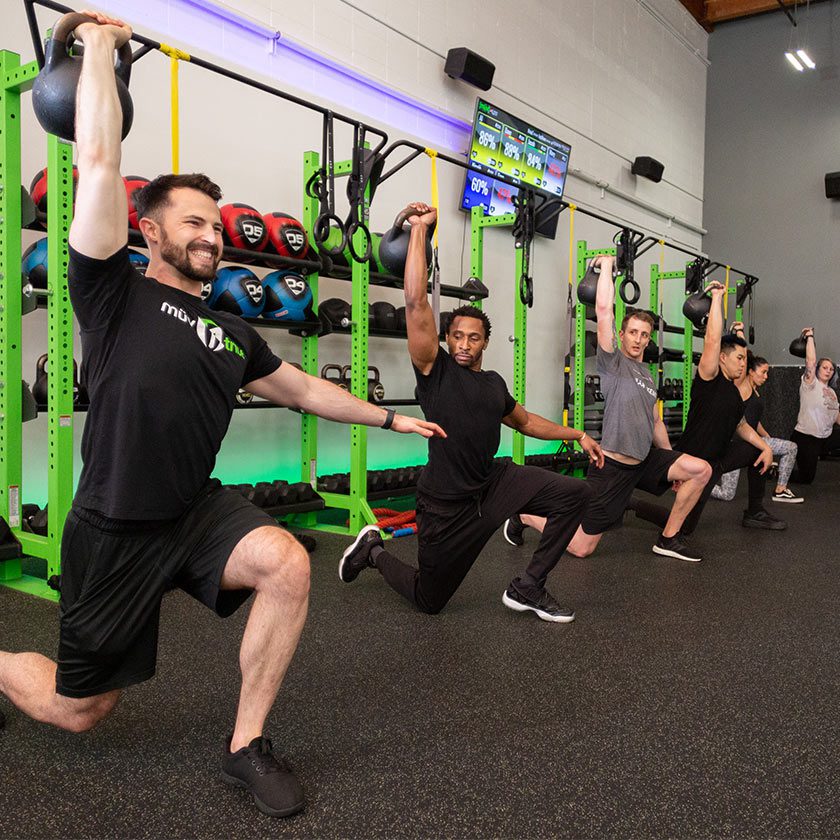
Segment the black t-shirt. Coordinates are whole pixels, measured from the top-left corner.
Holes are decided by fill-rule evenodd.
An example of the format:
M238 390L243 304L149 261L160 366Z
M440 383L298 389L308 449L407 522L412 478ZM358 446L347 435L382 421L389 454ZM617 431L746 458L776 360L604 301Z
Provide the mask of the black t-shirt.
M744 402L737 386L720 371L715 378L709 381L702 379L698 371L692 383L690 409L685 428L679 440L674 448L713 463L722 458L744 413Z
M244 384L271 374L282 364L252 327L234 314L211 311L200 298L143 276L132 267L125 246L106 260L95 260L70 249L68 284L74 311L80 325L83 355L82 374L91 400L82 441L83 467L74 503L114 519L170 519L179 516L208 480L234 408L236 390Z
M763 401L757 392L753 391L750 397L744 403L744 418L749 425L757 431L757 427L761 421L763 413Z
M502 377L494 371L473 371L459 364L441 347L427 376L415 368L418 398L426 419L439 424L447 434L446 438L429 438L429 459L418 484L418 489L428 495L444 499L463 498L478 494L494 472L494 458L500 442L500 427L502 419L514 410L516 402L510 394Z

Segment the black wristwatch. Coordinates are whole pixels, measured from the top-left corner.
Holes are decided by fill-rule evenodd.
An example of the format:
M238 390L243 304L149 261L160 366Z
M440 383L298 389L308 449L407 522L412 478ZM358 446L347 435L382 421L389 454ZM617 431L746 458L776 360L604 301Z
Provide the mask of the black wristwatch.
M393 423L396 413L394 409L386 409L386 417L384 422L381 428L386 430L390 429Z

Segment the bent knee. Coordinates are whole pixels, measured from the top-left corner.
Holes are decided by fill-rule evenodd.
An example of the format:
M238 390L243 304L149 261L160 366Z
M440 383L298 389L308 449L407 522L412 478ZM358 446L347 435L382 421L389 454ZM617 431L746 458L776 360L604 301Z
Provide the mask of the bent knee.
M106 718L113 711L119 697L119 692L92 698L87 698L83 701L77 701L75 708L71 707L69 714L63 716L56 722L61 728L76 734L80 734L90 731Z
M584 558L589 556L593 553L595 546L589 545L583 545L579 546L571 545L567 547L567 552L572 555L579 558Z
M260 564L261 569L256 588L261 589L271 588L282 590L285 594L298 599L307 598L310 588L310 557L301 544L290 537L278 541L270 549L266 549L266 555Z

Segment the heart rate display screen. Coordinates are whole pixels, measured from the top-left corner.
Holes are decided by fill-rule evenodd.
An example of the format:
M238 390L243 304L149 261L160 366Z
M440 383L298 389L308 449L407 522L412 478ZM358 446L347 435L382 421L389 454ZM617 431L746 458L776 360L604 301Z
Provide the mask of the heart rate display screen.
M471 171L467 171L461 209L468 210L475 205L482 206L490 216L514 212L513 198L518 192L517 186L528 186L553 198L562 198L571 150L570 145L483 100L477 98L473 132L469 156ZM499 174L510 183L498 179Z

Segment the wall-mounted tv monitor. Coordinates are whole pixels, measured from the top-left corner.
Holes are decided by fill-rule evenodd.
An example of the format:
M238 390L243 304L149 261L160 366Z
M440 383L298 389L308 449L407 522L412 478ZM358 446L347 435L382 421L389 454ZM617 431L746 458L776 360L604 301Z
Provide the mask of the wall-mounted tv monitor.
M473 206L481 206L489 216L515 212L513 198L518 192L518 186L528 186L550 198L562 198L567 174L571 149L570 145L489 103L478 97L476 103L473 131L468 156L470 168L466 173L461 209L468 212ZM538 213L537 220L537 232L553 238L557 223L557 215L546 225L541 226ZM500 174L513 184L498 179Z

